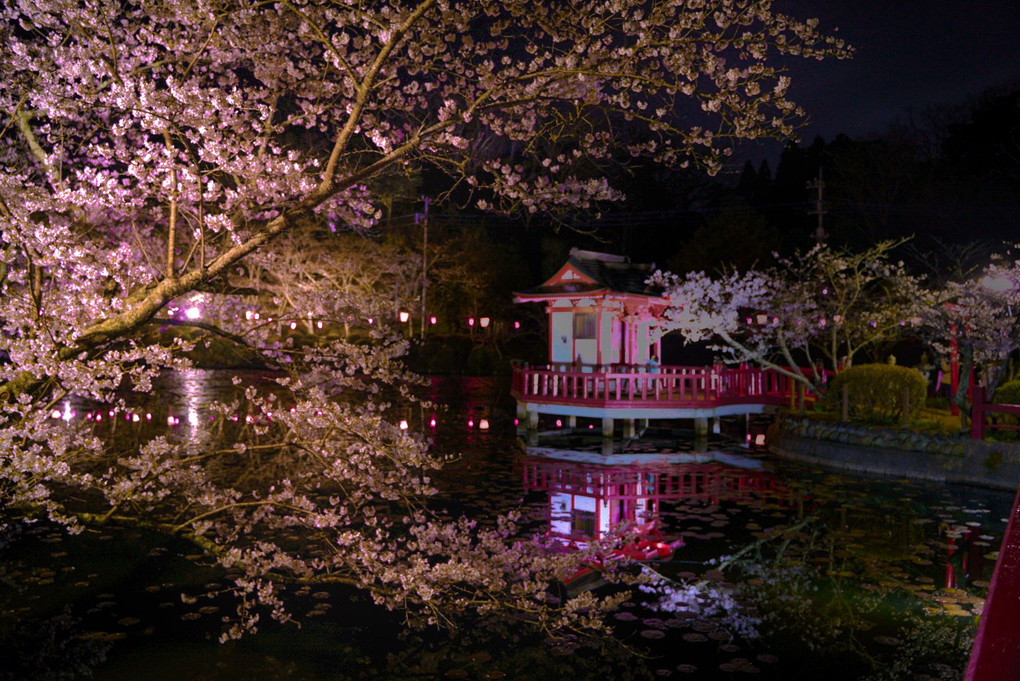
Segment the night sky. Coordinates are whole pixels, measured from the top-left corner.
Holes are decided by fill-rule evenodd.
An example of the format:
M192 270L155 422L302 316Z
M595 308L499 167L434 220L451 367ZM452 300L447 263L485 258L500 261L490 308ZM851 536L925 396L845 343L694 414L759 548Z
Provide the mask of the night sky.
M904 117L908 109L918 110L930 105L957 105L993 86L1020 82L1020 0L784 0L775 4L778 10L801 18L818 17L826 30L834 29L857 49L853 60L799 61L791 64L793 99L805 107L811 120L799 134L806 145L818 134L828 141L841 131L856 139L884 131L893 120Z

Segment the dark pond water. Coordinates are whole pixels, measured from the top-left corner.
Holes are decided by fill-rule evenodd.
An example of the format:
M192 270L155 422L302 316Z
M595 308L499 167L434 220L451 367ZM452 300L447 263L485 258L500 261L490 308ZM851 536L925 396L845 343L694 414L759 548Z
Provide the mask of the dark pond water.
M636 512L657 515L667 535L684 541L671 560L649 566L671 581L656 592L635 591L613 619L615 639L596 647L580 647L571 639L548 641L510 622L470 623L456 632L408 632L398 614L378 610L362 592L340 589L294 589L287 600L300 618L300 627L269 625L256 635L224 646L215 641L230 603L221 593L226 578L191 546L134 529L106 528L72 537L44 524L14 525L0 540L0 680L27 679L458 679L848 679L960 679L976 620L981 610L1013 494L903 480L856 478L783 462L718 439L710 445L723 455L665 459L634 445L637 464L628 466L554 459L521 450L516 443L513 402L504 379L435 379L432 396L448 410L435 414L413 409L393 416L430 435L441 452L459 455L441 475L442 504L485 522L496 513L523 509L530 532L597 528L605 513L617 520ZM232 372L191 372L161 385L159 405L138 405L132 414L102 414L112 427L131 430L155 421L198 447L215 437L202 404L230 389ZM673 435L644 449L684 450L686 441ZM56 417L95 418L95 411L70 404ZM642 483L620 498L621 480Z

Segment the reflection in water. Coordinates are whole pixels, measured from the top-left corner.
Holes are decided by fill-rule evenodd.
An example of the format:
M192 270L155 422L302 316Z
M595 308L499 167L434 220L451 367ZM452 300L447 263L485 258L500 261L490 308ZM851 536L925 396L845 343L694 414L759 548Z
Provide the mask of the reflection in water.
M750 469L718 462L684 463L675 456L646 456L632 463L607 462L603 455L585 456L572 452L570 460L554 456L529 457L522 460L524 489L548 492L550 529L553 535L567 539L602 538L620 526L644 524L658 520L663 502L689 500L717 504L724 500L743 500L752 494L764 491L775 492L778 486L775 476L768 472L757 469L758 461L747 459Z
M657 461L648 456L631 465L521 455L513 422L513 403L502 379L434 380L429 398L441 408L395 407L392 420L433 439L435 449L453 460L436 478L442 503L455 513L468 512L483 526L499 512L521 511L531 533L597 534L616 524L657 518L666 533L685 540L671 562L653 565L665 585L653 592L636 592L613 619L618 638L643 654L624 658L618 648L578 651L571 641L546 642L526 636L512 621L497 635L473 622L452 634L404 632L399 618L381 612L362 594L342 588L295 588L288 596L302 627L267 628L253 638L224 647L212 642L229 607L222 592L230 576L207 566L196 548L121 527L70 537L38 523L0 538L0 678L42 678L52 669L71 679L78 670L99 680L279 678L332 681L336 679L559 678L734 678L855 680L876 674L869 659L890 678L956 678L966 655L959 648L980 609L1013 495L923 483L857 478L790 464L738 447L728 447L718 460L689 454ZM132 396L117 408L74 400L59 404L53 416L128 443L162 435L200 447L246 425L245 407L221 417L209 403L234 400L240 385L269 385L266 374L199 371L165 377L150 396ZM33 651L31 659L16 660L6 652Z

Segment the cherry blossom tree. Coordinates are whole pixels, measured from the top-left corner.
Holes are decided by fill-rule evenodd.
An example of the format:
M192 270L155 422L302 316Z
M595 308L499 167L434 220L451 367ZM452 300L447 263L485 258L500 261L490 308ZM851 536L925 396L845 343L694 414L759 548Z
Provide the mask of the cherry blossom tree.
M966 412L969 408L970 370L979 367L981 371L981 383L990 397L1008 374L1010 355L1020 349L1020 327L1016 318L1020 310L1020 261L1006 253L991 256L991 262L985 267L958 273L956 278L928 291L922 336L936 348L942 356L948 358L955 355L961 380L951 401Z
M396 384L410 400L413 381L399 366L400 341L381 333L370 346L338 342L299 351L252 331L227 295L207 300L208 317L190 320L257 349L271 365L291 371L272 391L239 384L238 403L221 406L221 418L233 441L198 451L162 433L127 450L100 439L93 424L52 419L52 410L69 396L115 407L149 390L160 370L184 368L187 343L152 343L152 330L175 320L199 296L223 291L239 270L287 267L279 239L328 226L368 229L381 213L370 182L387 172L430 163L471 187L478 206L532 212L555 206L580 210L620 196L597 172L601 164L629 154L676 166L695 160L717 170L729 140L789 135L801 112L788 97L782 58L847 56L843 42L820 34L817 21L779 15L763 0L610 0L545 3L517 0L330 2L299 0L259 3L242 0L13 0L0 7L0 324L9 362L0 366L0 498L5 507L47 516L76 530L84 522L143 522L187 537L242 575L234 583L242 602L233 636L257 622L260 603L286 619L277 589L281 579L342 580L367 588L385 605L411 608L437 623L464 611L516 610L546 627L597 626L601 609L589 595L560 610L547 609L543 586L565 570L564 558L547 557L528 541L511 544L512 522L484 532L465 521L445 521L432 514L430 474L442 459L387 420L380 384ZM230 426L239 406L247 408L250 421Z
M825 370L834 370L850 365L859 354L900 338L921 324L924 309L922 279L908 272L903 262L892 262L890 253L901 242L882 242L860 253L842 252L820 245L791 259L781 259L774 269L731 272L714 278L701 271L682 276L661 272L655 275L656 282L664 286L670 305L666 312L666 330L678 330L690 342L719 340L733 362L749 362L776 369L816 391L824 393ZM809 368L806 373L796 368Z

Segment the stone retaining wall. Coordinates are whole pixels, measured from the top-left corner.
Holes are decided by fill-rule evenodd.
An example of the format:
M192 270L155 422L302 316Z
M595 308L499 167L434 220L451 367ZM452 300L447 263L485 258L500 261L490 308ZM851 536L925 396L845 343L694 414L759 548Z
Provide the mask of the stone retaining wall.
M768 437L769 450L781 457L811 462L844 470L970 484L1015 491L1020 483L1020 444L971 440L960 437L919 433L897 428L884 428L818 421L797 417L787 416L771 426Z

